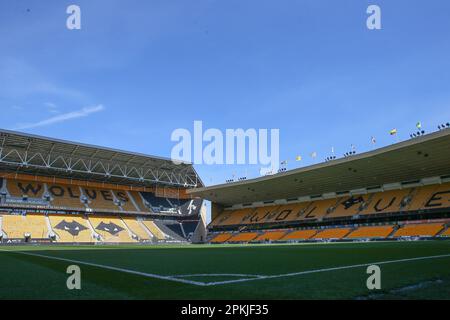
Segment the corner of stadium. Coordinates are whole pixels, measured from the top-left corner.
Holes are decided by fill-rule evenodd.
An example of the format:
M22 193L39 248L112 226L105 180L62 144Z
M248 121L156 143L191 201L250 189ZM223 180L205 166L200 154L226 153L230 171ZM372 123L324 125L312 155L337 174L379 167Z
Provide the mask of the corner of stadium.
M25 244L151 244L165 243L180 244L203 242L206 237L203 201L186 193L189 188L203 185L191 164L174 164L170 159L59 140L4 130L0 130L0 208L3 214L0 218L0 237L2 244L10 245Z

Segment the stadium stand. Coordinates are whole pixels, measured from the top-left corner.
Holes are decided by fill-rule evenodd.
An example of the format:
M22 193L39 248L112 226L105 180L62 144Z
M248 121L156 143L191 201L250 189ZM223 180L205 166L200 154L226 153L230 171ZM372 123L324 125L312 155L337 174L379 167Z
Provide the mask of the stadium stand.
M311 239L316 233L317 235L318 230L310 229L308 230L300 230L294 231L289 233L280 240L286 241L293 240L306 240Z
M137 207L138 211L145 212L150 212L150 208L145 205L144 200L140 192L130 191L128 192L131 197L130 196L130 200L133 199L135 204Z
M309 203L307 207L305 207L304 212L302 216L300 216L301 220L311 220L320 219L333 213L339 203L339 199L329 199L325 200L319 200Z
M352 239L363 238L386 238L394 231L394 227L392 226L364 226L356 229L347 236L346 238Z
M42 198L44 193L45 188L44 184L37 182L32 182L16 180L7 180L7 189L11 197L22 198L25 196L31 198Z
M240 223L245 224L264 223L270 221L278 212L278 210L280 206L266 206L268 207L264 207L256 208L252 213L248 215L244 215L241 220Z
M97 210L116 211L120 211L119 207L115 203L115 199L113 194L111 190L101 190L90 188L82 188L83 194L87 202L85 203L91 208ZM83 195L82 200L83 202Z
M343 238L350 233L352 229L350 228L332 228L328 229L325 229L320 231L311 238L315 239L341 239Z
M45 219L45 215L40 215L28 214L26 215L2 215L2 228L4 232L7 239L24 239L29 236L32 239L49 239L49 231Z
M166 235L160 230L154 222L155 221L147 220L142 220L142 222L148 230L156 239L157 240L164 240L166 239Z
M412 211L425 209L426 208L429 201L437 190L439 186L437 185L431 185L427 186L424 186L415 190L411 203L408 209Z
M55 207L66 208L85 208L85 205L81 202L81 198L82 194L79 186L75 186L55 184L48 185L48 190L50 197L51 202L51 206Z
M411 195L413 191L412 189L404 189L402 190L396 190L377 193L372 196L369 203L364 209L359 212L359 214L375 214L396 212L404 210L408 207L410 199L407 201Z
M180 201L181 207L180 205L177 209L178 214L183 215L195 216L199 214L203 204L203 200L198 198L194 198L196 199L191 199L184 201Z
M138 221L134 218L129 217L126 217L122 218L123 221L131 232L136 235L139 239L140 240L145 240L143 241L151 240L150 235Z
M80 215L70 214L65 214L63 215L49 215L49 218L53 232L57 235L57 241L59 242L72 243L70 242L79 243L85 243L94 242L95 240L92 236L92 232L89 225L87 218Z
M141 194L145 201L147 201L149 207L151 207L152 211L155 212L169 211L173 209L173 206L168 202L166 198L159 197L154 194L155 193L146 192L142 192Z
M317 200L310 202L277 206L270 206L232 210L226 210L211 222L210 227L222 226L247 225L269 223L300 221L308 221L338 218L348 218L359 215L372 215L404 212L442 208L450 208L450 183L440 185L428 186L416 188L411 188L374 193L369 195L361 195L322 200Z
M433 237L437 235L437 234L444 229L445 225L441 223L424 223L422 224L406 224L401 227L395 232L394 237L416 237L420 236L425 237L423 236Z
M140 211L135 205L136 201L135 200L130 193L129 193L125 191L114 191L114 196L117 200L120 207L123 211L131 212L136 211Z
M447 225L447 228L441 233L438 235L445 237L450 237L450 229Z
M114 242L118 243L121 242L127 243L136 242L136 239L131 238L128 230L125 225L120 218L111 216L112 217L105 217L89 216L88 219L97 234L98 233L101 237L103 242Z
M229 240L233 235L234 234L228 233L222 233L224 234L219 234L213 237L210 242L213 243L223 243Z
M274 241L279 240L285 236L286 232L287 231L268 231L270 232L265 232L265 233L258 236L255 240L256 241Z
M157 242L174 241L204 241L206 234L205 228L196 228L200 223L204 226L204 214L202 199L188 195L186 190L203 184L191 164L175 164L169 159L158 157L43 137L0 129L0 144L2 148L2 157L0 157L0 204L1 216L0 243L9 242L14 238L17 243L31 239L35 242L86 243L103 242L114 243ZM159 228L154 224L156 219L161 224ZM26 166L23 159L28 159Z
M186 241L186 239L180 223L173 221L166 221L154 220L154 223L157 227L160 230L166 235L166 239L168 237L172 239L170 240L177 241L182 241L182 242Z
M369 196L366 195L359 195L355 196L352 196L340 199L337 204L335 209L326 218L335 217L349 217L353 216L357 214L361 211L362 207L366 202Z
M190 239L194 233L198 225L199 224L195 221L186 221L181 223L182 228L186 237L186 238Z
M255 239L258 235L258 233L254 232L244 232L235 235L228 240L228 242L249 242Z

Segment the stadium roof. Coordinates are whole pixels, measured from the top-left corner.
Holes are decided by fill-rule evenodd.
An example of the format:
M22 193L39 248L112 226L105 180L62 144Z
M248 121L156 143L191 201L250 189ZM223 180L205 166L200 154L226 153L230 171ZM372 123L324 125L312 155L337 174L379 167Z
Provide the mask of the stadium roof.
M279 173L275 175L262 177L254 179L189 190L190 194L227 206L285 199L293 199L302 197L323 195L329 193L337 193L368 188L379 188L387 184L415 182L425 178L446 177L450 174L450 129L446 129L371 151L314 165Z
M153 186L157 184L181 187L189 187L204 186L191 163L174 164L170 159L114 149L79 143L55 139L12 131L0 129L0 171L13 172L35 175L48 176L54 176L65 178L141 186Z

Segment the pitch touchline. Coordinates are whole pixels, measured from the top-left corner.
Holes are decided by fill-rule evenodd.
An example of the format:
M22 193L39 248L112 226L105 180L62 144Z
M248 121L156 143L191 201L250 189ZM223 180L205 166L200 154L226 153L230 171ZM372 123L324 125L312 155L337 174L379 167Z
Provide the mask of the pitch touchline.
M170 276L173 277L179 278L196 277L218 277L222 276L229 277L265 277L261 275L247 274L241 274L221 273L213 273L215 274L207 273L203 273L201 274L192 274L176 275Z
M316 273L332 271L348 269L368 266L373 265L381 265L394 263L415 261L419 260L434 259L441 258L450 257L450 253L445 255L439 255L423 257L411 258L402 259L386 261L376 262L361 264L345 266L320 269L311 270L298 272L275 275L261 276L257 278L248 278L232 280L206 283L207 286L228 284L231 283L235 283L252 281L270 279L288 277Z
M78 264L96 267L105 269L127 273L146 277L151 278L166 280L195 285L204 286L205 284L204 282L200 282L184 279L180 279L169 276L165 276L154 274L141 272L127 269L98 264L87 262L69 259L57 257L25 252L0 249L0 251L9 252L26 255L56 260Z
M205 282L193 281L185 279L181 279L179 275L169 276L164 276L150 273L146 273L127 269L92 263L81 261L57 257L25 252L0 249L0 251L9 252L26 255L74 263L121 272L137 275L145 277L177 282L200 286L210 286L244 282L261 280L278 278L289 277L308 274L333 271L363 267L373 265L379 265L422 260L443 258L450 257L450 254L421 257L411 258L368 263L344 266L310 270L292 273L273 275L251 275L253 278L247 278L214 282ZM190 275L180 275L185 277L192 276ZM203 274L207 275L211 276L211 274ZM226 274L230 276L232 274Z

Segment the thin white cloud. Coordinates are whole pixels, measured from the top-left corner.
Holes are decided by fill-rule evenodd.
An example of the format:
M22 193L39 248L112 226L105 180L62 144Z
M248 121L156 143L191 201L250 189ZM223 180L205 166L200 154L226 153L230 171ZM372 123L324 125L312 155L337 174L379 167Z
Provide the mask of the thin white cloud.
M68 121L88 116L95 113L102 111L105 109L103 105L98 105L91 107L86 107L79 110L58 115L38 122L32 123L21 124L14 128L14 130L20 130L33 128L46 126L54 124Z
M48 111L49 112L54 114L59 113L60 113L57 106L53 103L51 102L47 102L43 104L46 106L46 107Z
M75 101L80 104L87 105L91 99L83 92L66 86L53 80L48 78L46 73L24 61L14 58L0 56L0 83L2 84L0 87L0 98L11 98L15 99L25 97L28 99L30 95L44 95L52 98L56 97L57 98L70 99L70 101Z

